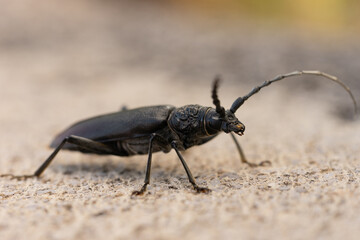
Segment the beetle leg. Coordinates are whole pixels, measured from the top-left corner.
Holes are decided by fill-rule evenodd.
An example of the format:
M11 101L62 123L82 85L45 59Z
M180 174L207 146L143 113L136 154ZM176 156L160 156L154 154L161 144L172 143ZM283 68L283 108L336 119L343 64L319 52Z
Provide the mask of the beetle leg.
M125 104L121 106L120 111L124 111L128 110L127 104L126 106Z
M256 167L260 166L271 165L271 162L267 160L263 161L258 164L249 162L246 157L243 150L242 149L233 132L230 132L232 138L235 144L240 155L241 161L241 162L246 164L251 167Z
M152 148L153 140L156 135L154 134L152 134L150 138L149 145L148 156L148 160L146 170L146 174L144 184L140 190L138 191L134 191L132 192L132 196L137 195L141 195L146 191L147 187L147 186L150 182L151 169L152 157Z
M64 138L64 139L56 148L52 153L44 162L35 172L33 175L23 175L15 176L17 175L8 174L0 175L0 177L5 177L9 176L13 179L20 179L18 180L36 177L38 177L42 174L65 144L65 143L69 143L80 146L81 147L91 151L112 154L114 153L114 150L108 146L102 143L98 142L85 138L71 135L71 136Z
M196 184L195 179L192 174L187 164L180 153L176 145L176 142L174 141L172 141L171 144L172 147L176 152L187 174L189 181L193 186L197 193L210 193L211 191L210 189L202 187L200 187Z

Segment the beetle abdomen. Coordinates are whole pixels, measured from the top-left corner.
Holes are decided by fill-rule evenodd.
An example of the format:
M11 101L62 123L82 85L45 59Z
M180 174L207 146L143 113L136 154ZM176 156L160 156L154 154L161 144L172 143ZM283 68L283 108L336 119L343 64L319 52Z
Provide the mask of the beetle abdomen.
M54 148L58 146L64 138L73 135L82 137L105 143L111 142L144 136L148 136L162 128L167 127L167 119L174 107L170 105L160 105L162 106L143 107L99 116L84 120L76 123L58 135L52 142L50 146ZM78 150L70 144L67 144L62 148L72 150Z
M149 142L150 136L146 136L148 137L135 138L117 142L117 152L122 156L139 155L148 154L149 148ZM170 144L164 145L155 139L152 145L152 151L153 153L161 151L165 152L169 152L171 149Z

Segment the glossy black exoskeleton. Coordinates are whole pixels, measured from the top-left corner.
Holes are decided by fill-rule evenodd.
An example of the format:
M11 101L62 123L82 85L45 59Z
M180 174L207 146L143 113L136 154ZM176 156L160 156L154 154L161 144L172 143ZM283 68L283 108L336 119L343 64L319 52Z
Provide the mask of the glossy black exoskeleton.
M242 136L246 128L235 116L236 110L249 98L261 89L276 81L289 77L305 74L322 76L338 83L350 94L356 108L356 102L349 88L335 77L318 71L297 71L281 75L256 87L248 94L235 100L230 109L226 110L221 106L217 95L218 79L213 82L212 97L215 108L196 105L188 105L178 108L168 105L144 107L98 116L78 122L59 134L53 141L50 146L55 149L45 162L31 175L15 176L11 174L5 174L0 176L9 176L19 179L34 177L39 177L48 166L59 151L63 149L78 151L85 153L104 154L123 156L128 156L142 154L148 154L145 182L140 191L134 191L132 195L139 195L145 192L150 180L152 153L160 151L166 153L174 148L187 174L189 180L197 192L210 192L209 188L199 187L197 184L180 152L193 146L203 144L211 140L221 132L230 133L239 151L242 162L252 167L271 163L267 161L257 164L248 162L234 134Z

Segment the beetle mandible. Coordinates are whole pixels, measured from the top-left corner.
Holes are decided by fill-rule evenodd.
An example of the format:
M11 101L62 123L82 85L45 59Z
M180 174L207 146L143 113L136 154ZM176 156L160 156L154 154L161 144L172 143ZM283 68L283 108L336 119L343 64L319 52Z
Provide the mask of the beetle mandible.
M131 195L142 195L150 182L150 177L152 158L152 153L160 151L167 153L174 149L182 164L188 177L189 181L197 192L209 193L210 189L198 186L188 166L180 152L196 145L201 145L213 139L221 132L229 133L234 141L241 157L241 161L252 167L271 163L267 161L256 164L248 162L234 134L243 135L246 127L236 118L235 113L240 106L253 95L272 83L290 77L304 75L315 75L324 77L341 85L349 94L352 99L356 112L357 106L354 96L348 87L334 76L318 71L296 71L280 75L256 87L245 96L237 98L228 111L221 105L217 93L219 78L215 79L212 90L212 97L215 108L196 105L188 105L177 108L170 105L151 106L122 111L90 118L76 123L55 137L49 147L56 148L40 167L31 175L20 175L4 174L0 177L9 176L13 178L20 179L39 177L49 165L59 151L63 149L103 155L129 156L139 154L148 154L148 158L144 184L139 191L134 191Z

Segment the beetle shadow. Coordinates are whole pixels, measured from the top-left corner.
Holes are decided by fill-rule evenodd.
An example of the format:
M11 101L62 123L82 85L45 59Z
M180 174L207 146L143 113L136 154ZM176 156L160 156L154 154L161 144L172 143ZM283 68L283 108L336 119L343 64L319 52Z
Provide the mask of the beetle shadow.
M146 165L135 162L129 163L130 162L125 162L100 161L102 162L71 163L61 163L55 164L51 167L51 171L58 174L71 176L71 178L82 177L93 178L113 182L121 182L130 185L143 183L145 176L145 171ZM151 178L155 184L165 184L170 189L178 189L178 185L181 181L186 186L188 179L184 172L177 167L169 169L164 168L155 164L152 168Z
M136 179L144 177L144 168L139 164L127 164L119 162L119 163L108 162L104 162L98 163L93 162L91 163L84 163L72 164L60 163L52 166L52 170L56 173L73 176L77 176L86 175L89 173L97 177L104 178L119 177L127 179Z
M60 174L64 176L68 175L72 178L80 178L84 177L102 181L107 184L112 183L120 183L137 188L137 187L142 186L145 176L145 166L134 163L123 163L104 162L100 163L94 163L64 164L60 163L53 166L51 170L56 173ZM170 189L179 189L178 185L181 182L185 187L188 181L186 176L180 173L175 169L168 171L160 167L153 166L151 178L154 185L160 184L164 187Z

